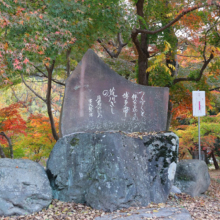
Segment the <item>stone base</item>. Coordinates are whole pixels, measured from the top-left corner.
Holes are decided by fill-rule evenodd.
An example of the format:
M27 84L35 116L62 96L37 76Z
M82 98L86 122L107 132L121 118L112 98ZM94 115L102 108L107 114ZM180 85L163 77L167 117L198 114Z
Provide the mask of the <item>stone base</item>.
M105 211L112 211L117 209L126 208L133 206L147 206L150 202L161 203L167 200L175 175L178 146L178 137L172 132L166 133L162 133L134 138L120 132L105 132L101 133L81 133L75 134L59 139L51 153L47 163L47 171L53 191L53 198L69 202L85 203L96 209L101 209Z

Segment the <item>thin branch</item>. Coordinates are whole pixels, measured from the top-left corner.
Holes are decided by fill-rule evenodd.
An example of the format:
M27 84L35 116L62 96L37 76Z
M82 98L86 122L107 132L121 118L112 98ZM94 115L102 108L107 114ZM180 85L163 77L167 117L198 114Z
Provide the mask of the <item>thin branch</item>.
M207 44L206 39L206 34L205 37L205 43L203 51L203 56L205 63L206 61L206 57L205 53Z
M27 88L39 98L46 103L46 99L45 99L35 92L25 81L23 77L23 75L21 72L21 77L23 82Z
M178 21L185 15L191 12L203 7L215 5L218 6L217 3L212 2L211 4L206 4L195 6L191 8L187 9L185 9L173 20L169 23L163 27L159 28L158 30L152 31L144 29L134 29L133 31L138 34L138 33L155 34L161 32L174 24Z
M21 101L16 94L12 86L11 87L12 91L14 95L17 100L17 102L20 102L24 108L28 107L24 104L27 100L27 95L26 97L26 101ZM21 98L23 95L22 93L22 95Z
M66 52L67 66L67 77L71 76L70 75L70 60L71 48L68 48ZM53 80L52 79L52 81L53 81Z
M101 40L99 39L97 39L97 42L101 43L100 44L104 49L110 56L112 58L114 58L114 54L106 47L103 45Z
M186 55L177 54L177 56L189 57L200 58L202 57L200 56L192 56L188 55L190 56Z
M38 75L36 75L36 76L48 78L48 76L36 66L32 64L35 68L37 70L42 74L42 76ZM53 79L51 80L57 84L64 86L65 86L65 83L63 83L55 79Z
M6 25L4 37L6 38L7 34L7 27Z
M97 40L104 49L110 56L112 58L117 58L121 52L123 48L124 47L129 43L124 43L122 42L122 38L121 33L118 33L117 36L118 46L116 50L118 51L116 52L112 51L112 52L103 44L102 40L98 39ZM111 40L110 42L114 47L115 45Z
M11 85L11 89L14 95L17 100L17 102L20 102L20 100L17 96L12 86Z
M173 84L173 85L179 82L184 81L194 81L198 82L201 78L203 74L204 71L208 65L214 57L213 53L215 52L213 51L212 51L208 60L204 62L204 63L200 71L199 76L195 78L193 77L182 78L178 78L174 79Z
M213 91L218 90L220 89L220 87L216 87L212 89L209 89L209 91Z
M46 64L44 65L47 70L47 71L52 73L55 65L55 60L53 60L51 66L49 68Z
M150 56L148 57L150 58L154 57L159 53L156 53Z

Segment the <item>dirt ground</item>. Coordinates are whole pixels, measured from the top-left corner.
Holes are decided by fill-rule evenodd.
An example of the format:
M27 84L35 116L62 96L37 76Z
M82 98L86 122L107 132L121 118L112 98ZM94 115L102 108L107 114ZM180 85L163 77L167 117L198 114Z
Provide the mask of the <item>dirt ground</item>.
M218 178L220 182L220 170L210 170L209 173L211 178L217 180Z

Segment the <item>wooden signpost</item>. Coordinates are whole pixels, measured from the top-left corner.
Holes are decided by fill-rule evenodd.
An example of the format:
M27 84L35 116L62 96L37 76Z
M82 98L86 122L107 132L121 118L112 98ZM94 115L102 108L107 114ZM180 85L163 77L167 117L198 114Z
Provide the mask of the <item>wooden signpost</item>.
M192 92L193 110L193 116L199 117L198 118L198 132L199 148L199 160L201 160L201 154L200 137L200 118L201 116L205 116L206 114L205 97L205 91L194 91Z

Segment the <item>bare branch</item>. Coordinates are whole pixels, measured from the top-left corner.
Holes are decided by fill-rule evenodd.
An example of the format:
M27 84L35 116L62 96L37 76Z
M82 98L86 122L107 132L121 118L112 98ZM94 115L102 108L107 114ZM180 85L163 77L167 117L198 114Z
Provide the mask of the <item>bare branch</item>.
M117 37L118 45L116 51L118 52L112 51L112 52L103 44L102 40L98 39L97 38L97 42L101 43L100 44L110 56L112 58L117 58L121 52L124 46L125 47L127 44L128 43L124 43L123 44L122 39L121 33L118 33ZM111 44L115 47L115 45L111 40Z
M20 102L24 108L28 107L24 104L27 100L27 94L26 97L26 101L25 102L20 100L16 94L14 89L11 85L10 89L11 88L14 95L17 100L17 102ZM23 95L22 93L22 95L21 98Z
M70 75L70 60L71 48L68 48L66 52L67 66L67 77L71 76ZM52 81L53 81L53 80L52 79Z
M185 55L177 54L177 56L189 57L200 58L202 57L200 56L195 56Z
M209 89L209 91L213 91L218 90L220 89L220 87L216 87L212 89Z
M27 88L39 98L46 103L46 99L45 99L42 97L31 88L25 81L23 77L23 75L21 72L21 77L23 82Z
M12 86L10 87L14 95L17 100L18 103L20 100L17 96Z
M208 65L214 57L214 51L212 51L208 60L204 62L204 63L200 71L199 76L195 78L193 77L182 78L178 78L174 79L173 84L173 85L179 82L184 81L193 81L198 82L201 78L203 74L204 71Z
M185 15L200 8L208 6L212 6L215 5L219 7L220 6L216 4L218 3L213 2L209 4L203 4L196 6L193 7L188 9L184 9L176 18L163 27L159 28L159 29L154 31L150 31L145 29L134 29L133 31L138 34L138 33L155 34L161 32L174 24L178 21ZM141 0L142 3L143 0Z
M35 68L37 70L42 74L42 76L38 75L36 76L48 78L48 76L36 66L32 64ZM55 79L53 79L51 80L57 84L64 86L65 86L65 83L63 83Z
M100 44L104 49L110 56L112 58L114 58L114 54L106 47L102 44L102 40L98 39L97 38L97 42L101 43Z

